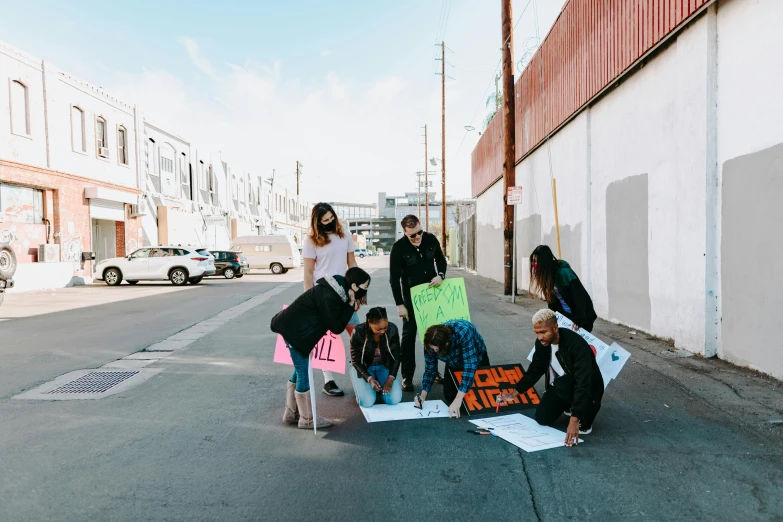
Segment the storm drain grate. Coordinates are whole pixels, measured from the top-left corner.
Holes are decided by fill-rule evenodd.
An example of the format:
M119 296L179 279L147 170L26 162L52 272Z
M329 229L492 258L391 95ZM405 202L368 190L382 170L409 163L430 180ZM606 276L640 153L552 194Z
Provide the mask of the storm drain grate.
M130 378L140 373L137 371L118 371L114 372L91 372L77 379L45 393L48 394L70 394L93 393L102 393Z

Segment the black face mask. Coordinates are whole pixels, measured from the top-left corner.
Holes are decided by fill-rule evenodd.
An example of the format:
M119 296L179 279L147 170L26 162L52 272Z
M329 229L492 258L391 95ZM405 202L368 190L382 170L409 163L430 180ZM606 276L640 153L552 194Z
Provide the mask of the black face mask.
M363 298L367 295L367 290L360 287L357 288L359 289L354 291L354 295L355 299L359 300Z
M335 220L334 220L329 223L325 225L324 224L320 224L321 229L326 232L329 233L335 232L336 230L337 221Z

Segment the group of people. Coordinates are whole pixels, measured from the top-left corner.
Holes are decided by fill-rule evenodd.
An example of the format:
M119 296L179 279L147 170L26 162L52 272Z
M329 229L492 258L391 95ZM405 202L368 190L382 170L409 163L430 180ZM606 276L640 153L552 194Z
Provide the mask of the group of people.
M366 302L371 276L356 264L353 241L328 203L319 203L312 209L309 232L304 243L304 292L289 307L272 317L271 330L283 336L295 368L287 386L284 422L303 428L327 428L332 422L319 416L313 418L309 392L309 353L327 331L340 335L344 330L350 334L351 378L359 406L372 407L380 399L392 406L401 401L403 392L412 392L416 361L415 347L417 327L410 289L421 284L440 285L446 276L447 261L435 236L423 230L419 219L413 215L404 216L401 223L405 236L394 243L390 256L390 283L398 314L402 321L402 336L383 307L369 308L362 323L357 313ZM577 333L558 328L555 312L559 312L587 331L592 330L596 315L589 295L568 263L555 257L549 247L541 244L530 256L530 293L544 297L549 307L534 314L533 324L537 339L533 361L513 392L498 396L498 401L510 401L531 387L544 375L546 390L536 411L536 421L549 426L562 414L570 415L565 445L576 445L579 435L589 433L603 394L603 381L590 346ZM477 368L490 365L486 344L475 326L467 320L453 320L428 327L423 338L425 367L420 393L413 400L419 408L435 384L442 383L450 416L459 417L463 399L471 387ZM329 372L324 372L324 393L331 396L345 395ZM444 378L438 371L439 360L445 362ZM460 383L453 378L453 371L461 372Z

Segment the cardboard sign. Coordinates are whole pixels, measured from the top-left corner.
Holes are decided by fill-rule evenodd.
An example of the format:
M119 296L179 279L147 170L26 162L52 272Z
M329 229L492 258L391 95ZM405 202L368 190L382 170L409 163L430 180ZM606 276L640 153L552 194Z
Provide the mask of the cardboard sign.
M422 342L427 328L432 325L441 324L449 320L460 319L470 320L470 316L466 290L463 278L449 278L444 280L439 287L430 287L426 284L416 286L411 289L411 296L418 332Z
M311 353L311 367L317 369L325 370L345 374L346 370L346 353L344 344L341 336L333 334L332 332L328 332L316 345ZM274 353L273 362L282 364L293 365L289 350L282 336L278 334Z
M463 402L463 408L468 415L495 413L497 405L495 397L501 394L515 390L515 385L522 379L524 372L521 364L508 364L495 366L481 367L476 371L473 384L465 396ZM531 387L525 393L521 394L512 402L501 405L499 409L500 413L528 408L539 404L540 400L535 390ZM462 378L462 371L450 371L451 377L458 388Z

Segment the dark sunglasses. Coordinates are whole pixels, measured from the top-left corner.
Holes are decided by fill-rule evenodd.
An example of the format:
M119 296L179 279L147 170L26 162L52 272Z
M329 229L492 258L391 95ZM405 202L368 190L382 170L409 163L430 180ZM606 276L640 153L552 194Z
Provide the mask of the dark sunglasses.
M421 236L424 232L424 230L422 229L415 233L408 235L408 237L412 239L418 237L416 236Z

